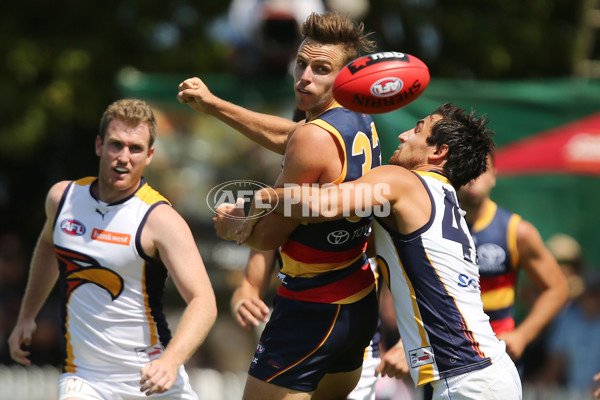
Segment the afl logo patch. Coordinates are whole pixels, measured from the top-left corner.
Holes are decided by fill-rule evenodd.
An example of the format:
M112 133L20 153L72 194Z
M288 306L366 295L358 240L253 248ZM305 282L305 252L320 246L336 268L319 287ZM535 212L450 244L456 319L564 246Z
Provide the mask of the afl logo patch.
M377 80L371 87L371 92L374 96L379 97L389 97L401 92L403 88L404 84L402 80L398 78L394 77L388 77Z
M348 232L344 230L337 230L339 231L334 231L328 234L327 238L328 242L335 245L339 245L344 243L348 240L350 236Z
M60 222L60 226L61 230L65 233L74 236L80 236L84 234L86 230L85 226L80 222L76 220L72 219L66 219Z
M265 348L261 342L259 342L256 349L256 353L259 354L263 353L265 350Z

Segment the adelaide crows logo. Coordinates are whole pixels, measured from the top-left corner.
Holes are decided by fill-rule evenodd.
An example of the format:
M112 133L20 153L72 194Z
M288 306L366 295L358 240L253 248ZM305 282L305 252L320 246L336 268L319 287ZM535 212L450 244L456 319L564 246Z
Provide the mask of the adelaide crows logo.
M64 271L64 276L66 287L66 297L69 298L73 291L78 287L86 283L92 283L106 290L114 301L123 291L123 279L118 274L111 270L100 265L95 259L83 254L62 248L56 247L55 250L59 263L60 268Z

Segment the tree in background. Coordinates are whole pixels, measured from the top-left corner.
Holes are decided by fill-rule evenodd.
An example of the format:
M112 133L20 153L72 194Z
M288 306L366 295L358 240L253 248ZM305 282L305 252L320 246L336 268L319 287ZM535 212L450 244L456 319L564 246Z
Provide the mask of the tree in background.
M140 71L170 74L210 74L230 71L232 49L213 39L215 30L224 29L223 23L229 2L194 2L190 0L167 0L157 3L129 1L83 2L68 0L58 5L51 2L5 2L0 5L0 48L4 49L0 55L0 111L0 215L3 230L19 231L32 246L35 239L29 227L38 225L43 220L42 199L52 181L94 173L96 165L89 157L89 137L96 134L98 117L106 104L121 96L115 84L117 75L127 66ZM440 78L505 79L540 78L567 76L572 72L573 48L581 18L583 0L565 0L484 2L472 0L406 0L398 1L372 0L365 21L367 30L373 32L381 50L404 51L418 56L429 64L432 76Z

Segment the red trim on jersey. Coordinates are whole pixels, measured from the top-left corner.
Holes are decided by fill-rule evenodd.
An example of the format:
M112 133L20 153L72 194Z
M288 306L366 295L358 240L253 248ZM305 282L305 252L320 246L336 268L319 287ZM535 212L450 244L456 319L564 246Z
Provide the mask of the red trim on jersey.
M461 316L459 323L465 337L470 343L472 348L482 359L485 358L485 354L481 351L479 343L474 337L472 331L468 329L465 322L463 318Z
M517 272L513 270L505 274L497 276L491 277L480 276L480 284L481 292L484 293L490 290L510 287L511 288L514 287L516 280Z
M496 334L497 335L504 332L509 332L514 330L515 326L515 322L513 318L513 317L510 316L503 319L490 321L493 330Z
M367 246L367 242L346 251L324 251L315 249L294 240L289 239L282 247L281 251L297 262L310 264L327 263L343 263L355 258L364 252Z
M351 275L339 281L328 284L320 287L298 291L293 291L288 289L282 284L278 289L278 295L295 300L324 303L333 303L340 302L356 294L374 284L375 280L374 275L370 267L369 262Z

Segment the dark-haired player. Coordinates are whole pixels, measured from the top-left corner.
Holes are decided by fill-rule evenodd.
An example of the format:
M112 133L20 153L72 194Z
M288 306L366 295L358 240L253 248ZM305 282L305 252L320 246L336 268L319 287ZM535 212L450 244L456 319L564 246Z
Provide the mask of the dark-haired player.
M275 212L303 220L327 220L369 211L376 215L374 230L377 257L387 269L397 322L411 375L416 385L432 384L434 399L521 399L521 383L516 367L506 352L506 345L496 337L489 322L489 317L483 312L475 247L457 198L456 189L480 175L487 168L486 159L493 147L492 132L486 128L487 120L465 113L464 109L448 104L436 108L433 113L417 122L416 127L399 135L400 144L390 159L390 165L375 168L355 181L320 189L308 185L275 189L260 189L239 235L241 244L252 234L258 202L273 204Z

